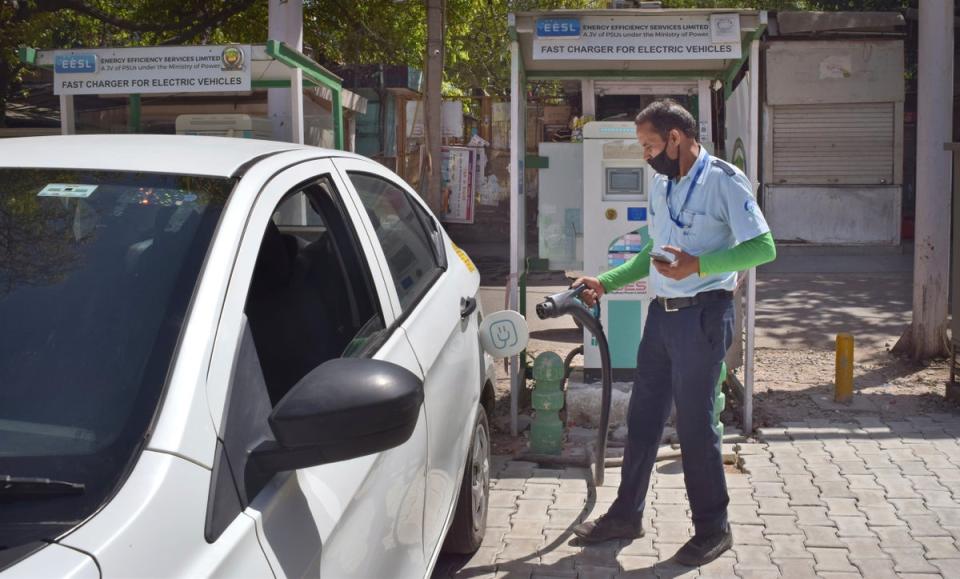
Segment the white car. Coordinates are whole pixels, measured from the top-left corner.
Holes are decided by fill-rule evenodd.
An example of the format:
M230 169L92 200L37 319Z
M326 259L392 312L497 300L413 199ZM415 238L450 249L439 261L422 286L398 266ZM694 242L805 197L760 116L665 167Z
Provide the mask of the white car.
M493 360L478 344L479 274L411 188L388 169L357 155L278 142L202 137L104 135L0 139L0 577L428 577L442 547L458 553L477 549L485 530L489 480L489 414L493 404Z

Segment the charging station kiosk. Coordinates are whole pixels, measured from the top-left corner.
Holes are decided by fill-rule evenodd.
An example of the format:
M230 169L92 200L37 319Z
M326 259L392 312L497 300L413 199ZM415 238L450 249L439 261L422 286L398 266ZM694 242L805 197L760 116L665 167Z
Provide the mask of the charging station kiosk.
M642 150L637 140L634 123L630 121L595 122L585 124L583 131L583 188L584 274L594 277L629 260L643 249L650 237L647 229L649 184L652 174L643 157ZM636 365L636 355L650 298L646 280L640 280L608 294L601 309L601 322L607 334L614 374L632 373ZM584 371L589 378L600 374L600 356L595 338L584 329Z
M551 159L526 153L526 96L529 81L560 81L580 83L581 113L598 121L584 125L582 149L583 169L582 241L584 274L594 276L623 262L639 251L647 240L647 197L652 173L643 160L631 117L606 118L607 103L631 101L639 108L658 97L676 97L698 120L700 143L716 155L714 104L724 106L738 86L738 114L727 119L736 118L737 146L745 173L758 187L758 156L760 131L758 78L745 82L754 63L759 63L759 40L767 26L767 12L746 10L668 9L563 10L509 14L511 65L510 142L511 160L510 183L511 224L510 273L507 284L508 308L526 313L526 260L525 169L549 167ZM608 338L614 372L633 371L649 296L645 279L605 297L601 320ZM752 431L752 408L755 271L750 270L739 296L743 304L743 355L740 363L727 365L743 367L743 425L746 432ZM520 356L510 360L512 433L517 434L518 394L525 381L526 368ZM585 374L589 375L599 368L599 356L590 335L584 332ZM540 196L549 195L541 183ZM732 146L726 155L736 154Z

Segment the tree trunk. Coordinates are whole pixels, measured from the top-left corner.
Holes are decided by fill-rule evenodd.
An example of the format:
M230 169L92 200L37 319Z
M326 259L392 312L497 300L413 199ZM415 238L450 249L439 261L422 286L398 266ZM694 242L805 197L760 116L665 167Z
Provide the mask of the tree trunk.
M13 72L10 65L2 59L0 59L0 128L4 128L7 126L6 119L6 111L7 101L10 90L11 80L13 76Z
M954 9L952 0L926 0L920 4L919 29L917 152L915 247L912 324L893 350L908 353L917 360L948 355L946 330L950 264L951 190L951 153L944 150L944 144L952 140L953 70L953 37Z
M426 85L424 111L428 165L429 171L424 173L426 198L428 204L438 216L443 213L443 203L441 195L441 187L440 170L442 158L441 151L441 141L442 89L444 54L443 21L443 0L426 0L427 14L427 45L425 61L426 77Z

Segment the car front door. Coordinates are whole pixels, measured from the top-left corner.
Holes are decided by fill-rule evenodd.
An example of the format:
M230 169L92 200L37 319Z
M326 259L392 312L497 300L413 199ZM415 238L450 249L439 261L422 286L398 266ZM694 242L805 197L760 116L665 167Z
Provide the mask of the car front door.
M355 227L360 216L354 202L344 202L341 183L329 160L314 160L287 169L268 182L252 207L232 274L214 350L212 375L230 381L219 434L221 455L241 501L242 515L253 518L266 556L278 577L322 576L327 577L421 577L426 569L420 530L423 515L427 441L425 410L410 440L396 448L360 458L277 474L264 481L252 480L236 450L269 437L266 415L301 377L328 359L345 356L374 358L395 363L422 378L421 369L402 328L398 327L387 284L366 231ZM229 503L229 485L223 485L222 503ZM219 503L212 489L211 504Z
M371 237L379 241L377 251L391 281L389 293L425 375L425 403L427 418L428 460L423 528L425 554L429 561L435 560L443 536L450 523L462 477L479 404L482 385L476 302L480 276L458 258L440 226L414 193L394 175L372 162L350 158L336 159L337 166L362 205Z

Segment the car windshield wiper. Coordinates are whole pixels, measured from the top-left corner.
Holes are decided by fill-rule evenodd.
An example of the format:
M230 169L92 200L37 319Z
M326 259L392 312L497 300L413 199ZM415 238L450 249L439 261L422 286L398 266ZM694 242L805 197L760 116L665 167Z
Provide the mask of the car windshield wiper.
M6 475L0 475L0 498L19 497L33 497L54 496L74 494L82 494L85 490L85 484L38 477L17 477Z

